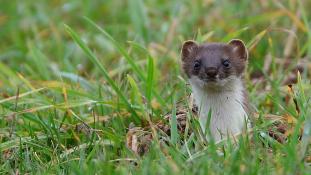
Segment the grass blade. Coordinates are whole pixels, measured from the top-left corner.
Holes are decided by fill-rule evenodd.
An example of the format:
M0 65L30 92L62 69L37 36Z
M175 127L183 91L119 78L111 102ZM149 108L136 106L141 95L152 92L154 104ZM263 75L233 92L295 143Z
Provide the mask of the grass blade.
M132 106L129 102L126 97L118 87L114 81L115 80L112 80L108 74L107 70L106 70L95 55L85 44L80 38L69 26L65 25L66 30L73 39L79 46L81 48L91 61L92 63L98 67L106 80L110 85L120 98L127 106L127 107L133 115L134 117L134 119L138 124L139 120L138 116L136 112L132 107Z
M142 0L130 0L132 1L128 1L129 9L129 14L131 18L132 24L134 24L135 31L137 31L137 32L143 40L148 42L149 38L148 27L147 29L148 21L146 11L144 4Z
M147 77L146 92L146 96L149 102L150 103L151 103L152 97L152 93L153 79L154 67L153 60L150 56L148 59L148 73Z
M39 92L47 88L38 88L40 89L36 89L28 92L23 93L18 95L18 98L21 98L28 95ZM0 100L0 104L8 101L15 100L16 98L16 96L11 96L13 97L10 97Z
M121 45L109 34L99 26L91 20L89 18L85 17L86 21L88 22L98 30L106 37L110 40L119 52L126 60L129 63L133 70L144 83L148 82L147 81L147 78L141 70L134 61L133 59ZM162 97L154 90L152 90L152 92L160 103L161 103L162 106L166 106L166 104Z
M171 132L171 142L175 145L177 144L178 138L177 120L176 115L176 103L174 97L173 98L173 103L174 105L172 111L172 116L170 121L171 129L170 128Z
M128 82L129 82L132 88L131 95L132 104L133 103L140 105L144 104L143 103L142 100L141 96L142 98L142 96L138 87L137 84L132 76L128 75L127 76Z
M146 78L141 70L136 64L129 54L127 52L113 37L100 27L88 18L85 17L86 21L88 22L98 30L107 38L110 40L119 52L126 60L131 66L132 68L139 77L140 79L145 80L146 80Z

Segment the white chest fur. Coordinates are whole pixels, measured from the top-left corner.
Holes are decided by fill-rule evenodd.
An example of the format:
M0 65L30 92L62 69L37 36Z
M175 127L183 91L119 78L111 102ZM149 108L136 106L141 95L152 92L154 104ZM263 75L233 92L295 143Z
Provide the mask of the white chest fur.
M204 132L206 127L208 116L211 111L211 115L209 127L211 135L215 140L217 142L224 138L229 134L229 136L235 135L241 133L245 127L245 122L249 123L248 122L248 117L243 105L244 98L243 91L243 84L240 78L235 77L224 83L226 84L225 87L220 88L216 89L210 89L205 87L200 80L195 77L190 78L190 83L192 87L193 95L195 104L198 106L199 112L199 119L201 127Z

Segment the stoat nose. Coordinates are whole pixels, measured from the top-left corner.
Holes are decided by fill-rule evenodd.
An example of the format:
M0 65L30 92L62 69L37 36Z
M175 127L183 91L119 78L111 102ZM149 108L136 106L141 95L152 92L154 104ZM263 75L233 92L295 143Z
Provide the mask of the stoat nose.
M215 78L215 77L217 74L217 68L213 67L207 67L205 71L206 71L206 75L211 78Z

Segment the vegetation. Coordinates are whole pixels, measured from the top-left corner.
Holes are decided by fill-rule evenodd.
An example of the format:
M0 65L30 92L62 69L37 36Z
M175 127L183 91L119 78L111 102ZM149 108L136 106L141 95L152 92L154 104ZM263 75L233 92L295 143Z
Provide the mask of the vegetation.
M125 1L105 0L81 1L71 0L29 1L3 0L0 9L0 174L7 174L155 174L307 174L311 172L311 151L310 147L311 131L310 86L311 36L311 2L306 0L260 0L256 1L202 0L189 1L183 0L133 0ZM236 140L218 144L205 142L198 132L187 134L191 131L199 131L196 118L188 112L186 123L186 133L179 132L175 112L180 108L187 109L190 89L180 67L179 53L182 42L188 39L194 39L200 42L226 42L233 38L239 38L245 41L250 51L249 66L245 77L251 103L256 110L257 119L254 123L253 131ZM144 128L144 132L151 132L153 138L148 150L142 156L128 147L127 141L136 135L128 133L130 125ZM170 125L170 136L158 131L155 124L160 121ZM273 133L280 128L275 123L287 124L282 135L283 141L276 141ZM297 79L298 83L291 86L284 85L284 81L291 82ZM167 114L172 114L169 122L163 118Z

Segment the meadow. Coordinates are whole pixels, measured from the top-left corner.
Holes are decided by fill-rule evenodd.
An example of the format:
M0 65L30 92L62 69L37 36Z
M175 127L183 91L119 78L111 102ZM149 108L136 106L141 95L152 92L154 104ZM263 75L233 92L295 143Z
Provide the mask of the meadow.
M305 0L195 0L191 1L181 0L104 0L66 0L35 1L1 0L0 8L0 174L7 174L311 174L311 86L310 82L311 74L311 1ZM192 92L180 67L180 47L185 40L193 39L200 43L211 42L227 42L234 38L239 38L245 42L249 51L249 62L245 79L251 105L255 110L252 131L235 140L229 140L219 144L208 142L203 138L196 117L190 113L188 96ZM185 128L181 131L179 121L180 109L185 119L183 124ZM158 129L159 123L166 126L168 133Z

